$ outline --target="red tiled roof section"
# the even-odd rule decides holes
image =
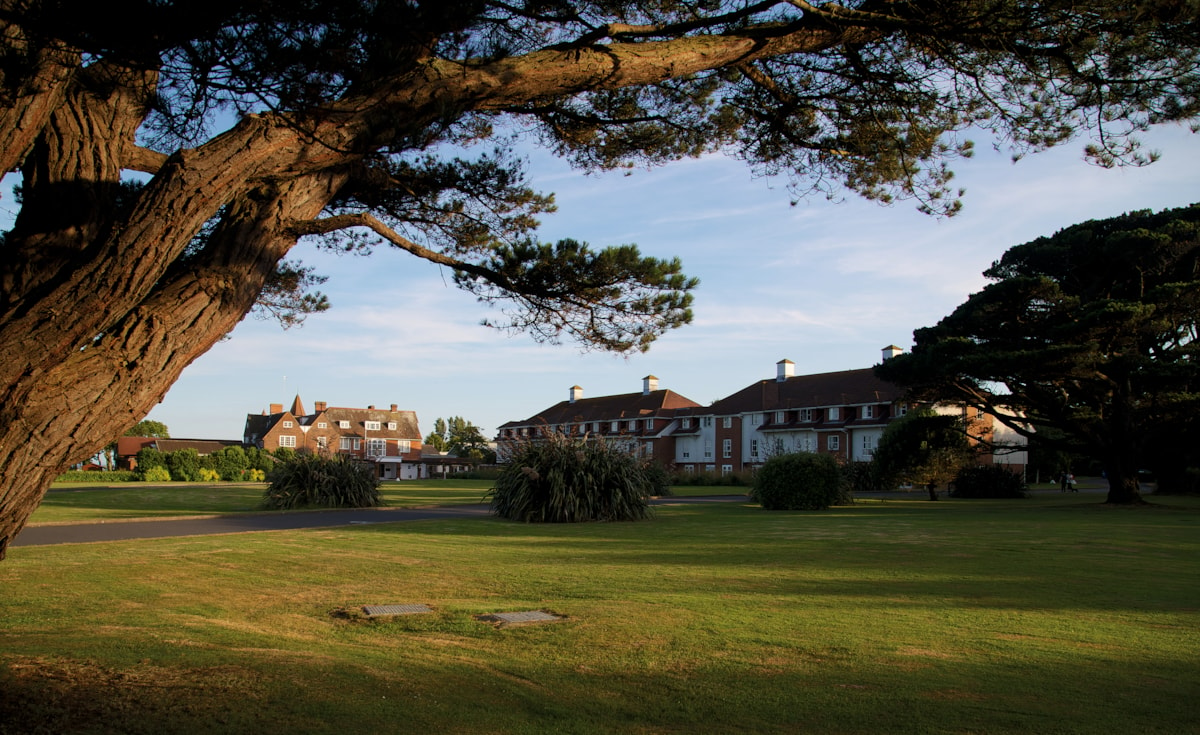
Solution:
[[[347,421],[350,425],[348,429],[343,429],[342,433],[348,436],[361,434],[366,421],[380,421],[380,429],[370,431],[370,438],[407,440],[419,442],[421,438],[416,413],[410,410],[393,410],[329,407],[319,414],[321,419],[330,423],[332,429],[338,429],[338,421]],[[396,423],[396,429],[388,429],[390,423]],[[309,417],[309,423],[316,420],[316,416]]]
[[[711,409],[714,415],[735,415],[749,412],[863,404],[889,403],[902,399],[904,389],[876,377],[872,368],[853,370],[791,377],[782,382],[767,379],[753,384],[717,402]]]
[[[648,393],[636,393],[578,399],[574,402],[563,401],[522,422],[508,422],[505,426],[515,426],[537,424],[562,424],[659,416],[664,417],[672,416],[676,410],[697,407],[701,405],[671,390],[661,390]]]

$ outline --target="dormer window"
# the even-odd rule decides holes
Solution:
[[[806,423],[810,423],[814,421],[813,409],[800,409],[799,414],[799,421]]]
[[[875,418],[875,406],[871,405],[867,405],[862,407],[862,419],[870,419]]]
[[[378,421],[365,421],[364,424],[366,430],[370,430],[377,431],[381,429],[381,423]]]
[[[775,411],[775,423],[780,424],[786,423],[786,411]]]
[[[839,421],[841,417],[840,408],[838,407],[832,407],[827,410],[827,417],[829,421]]]
[[[341,420],[337,422],[340,429],[350,429],[350,422],[347,420]]]
[[[691,418],[681,418],[681,429],[691,429]]]
[[[389,431],[395,431],[397,428],[397,423],[395,422],[388,422],[387,427]]]

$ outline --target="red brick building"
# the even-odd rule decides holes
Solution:
[[[569,392],[569,398],[521,421],[511,421],[501,425],[497,438],[497,460],[503,462],[516,443],[538,439],[551,432],[566,436],[599,438],[619,444],[638,456],[650,458],[666,467],[673,464],[675,452],[671,429],[678,424],[677,417],[701,408],[699,404],[675,392],[658,388],[658,379],[651,375],[644,378],[642,392],[590,398],[584,398],[582,388],[573,385]]]
[[[247,415],[243,440],[245,445],[273,451],[282,447],[325,453],[342,454],[377,462],[381,479],[415,479],[422,476],[421,448],[422,440],[415,411],[399,410],[395,403],[389,409],[332,407],[323,402],[315,402],[312,413],[306,412],[298,394],[289,410],[284,410],[283,404],[271,404],[269,411]]]

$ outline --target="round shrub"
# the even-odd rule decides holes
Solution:
[[[525,522],[571,522],[639,520],[651,514],[647,498],[656,491],[655,483],[638,460],[616,446],[600,441],[574,440],[551,434],[545,440],[526,443],[515,452],[488,493],[493,513],[507,519]]]
[[[978,465],[965,468],[957,474],[950,496],[957,498],[990,498],[995,499],[1027,497],[1027,488],[1021,476],[1000,465]]]
[[[166,467],[160,466],[151,466],[141,473],[141,477],[144,482],[169,482],[172,480],[170,472]]]
[[[817,510],[826,509],[838,501],[841,491],[841,473],[837,463],[831,455],[804,453],[795,453],[774,456],[767,460],[755,475],[750,498],[769,510]]]
[[[375,507],[383,504],[374,464],[356,460],[341,455],[329,457],[313,454],[297,453],[293,458],[278,465],[266,476],[270,484],[265,491],[263,504],[266,509],[286,510],[310,507],[345,508],[360,507]]]
[[[198,472],[199,482],[217,482],[221,480],[221,475],[217,470],[206,468],[200,468]]]

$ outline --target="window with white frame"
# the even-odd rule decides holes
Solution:
[[[786,423],[786,411],[775,411],[775,423],[780,424]]]
[[[897,404],[896,416],[898,417],[907,415],[908,407],[906,404]]]
[[[840,408],[836,407],[832,407],[827,409],[827,417],[829,421],[836,421],[840,420],[841,413]]]
[[[354,444],[356,440],[351,437],[340,437],[339,449],[343,451],[348,451],[354,449]]]
[[[704,458],[708,459],[713,457],[713,447],[711,442],[706,441],[704,449]]]
[[[388,422],[387,426],[388,430],[393,431],[397,430],[397,423],[395,422]]]
[[[400,454],[408,453],[411,449],[411,441],[407,440],[398,440],[397,443],[397,449]]]
[[[721,471],[722,475],[727,475],[732,473],[733,469],[732,465],[725,464],[721,466]]]
[[[317,424],[317,428],[320,429],[326,429],[329,427],[328,426],[327,422],[318,422]]]
[[[645,419],[645,429],[648,431],[652,431],[654,428],[654,419]]]
[[[283,421],[282,423],[282,427],[285,428],[293,428],[294,424],[292,421]]]
[[[691,451],[685,450],[681,452],[681,457],[685,459],[690,458],[690,452]]]
[[[296,447],[296,437],[291,435],[280,435],[279,438],[279,447]]]
[[[813,409],[809,408],[800,409],[799,414],[799,420],[802,422],[811,423],[814,419]]]
[[[338,423],[339,428],[346,429],[350,428],[350,422],[347,420],[339,420]]]
[[[727,416],[722,418],[722,428],[732,428],[732,417]]]
[[[615,433],[619,431],[619,422],[617,421],[612,421],[611,424],[611,431]]]
[[[867,405],[862,407],[862,419],[870,419],[875,418],[875,406],[871,405]]]
[[[328,443],[328,438],[324,436],[320,436],[316,438],[316,445],[318,449],[322,450],[327,449]]]
[[[681,418],[681,429],[691,429],[691,418]]]
[[[732,455],[732,439],[724,439],[722,443],[723,458],[730,458]]]
[[[872,455],[875,449],[876,441],[875,435],[871,434],[863,434],[861,444],[863,456],[868,456]]]
[[[833,434],[827,436],[826,446],[828,451],[840,451],[840,436]]]
[[[759,450],[758,449],[758,439],[751,439],[751,449],[750,453],[752,457],[758,457]]]
[[[366,430],[371,431],[377,431],[381,430],[381,422],[377,421],[365,421],[364,424]]]
[[[386,439],[373,439],[375,438],[367,440],[367,456],[374,457],[381,457],[386,455]]]
[[[712,417],[704,417],[702,420],[702,426],[707,428],[712,426]]]

